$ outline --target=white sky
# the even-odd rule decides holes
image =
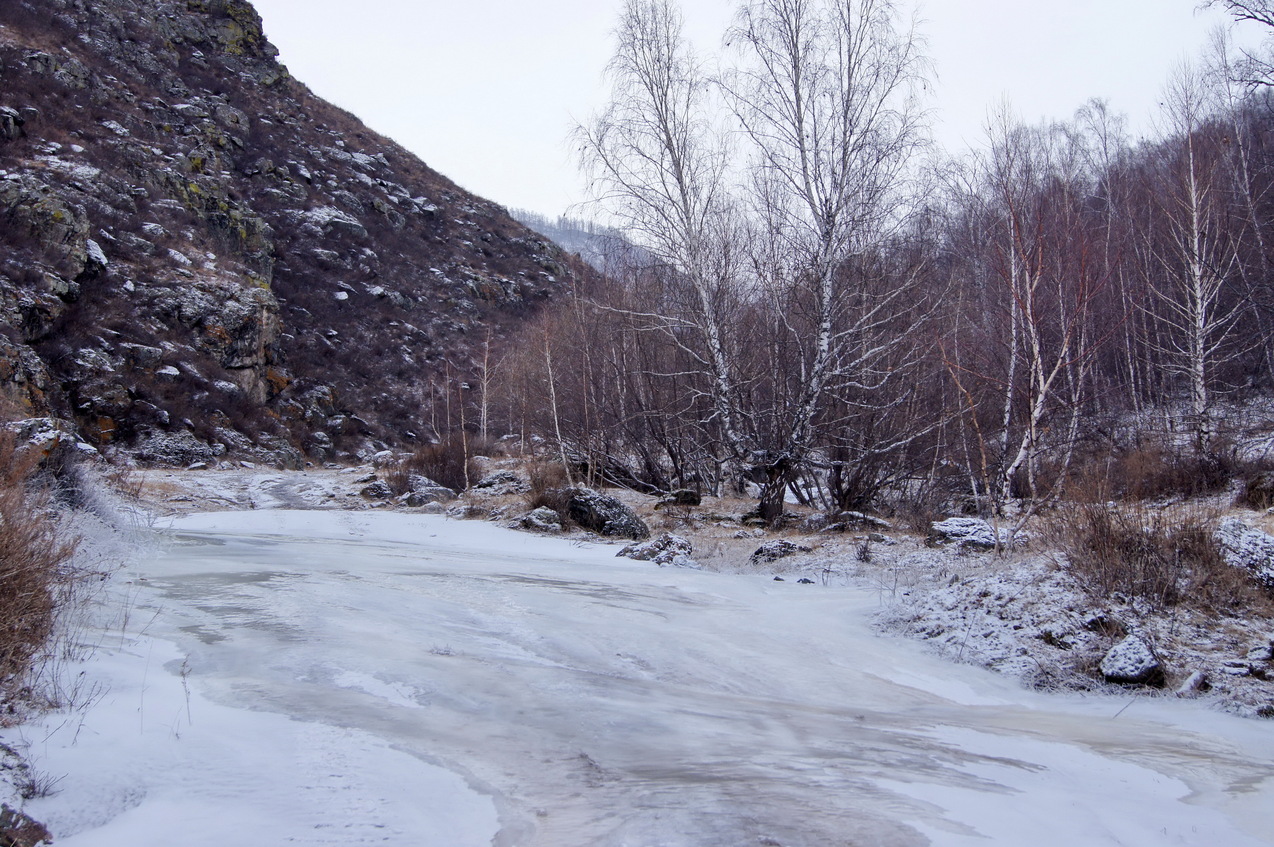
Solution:
[[[502,204],[557,215],[586,196],[566,140],[570,128],[599,109],[607,95],[601,76],[612,49],[611,35],[623,0],[310,0],[253,0],[285,65],[317,94],[341,106],[419,155],[426,163],[469,190]],[[1219,11],[1196,12],[1196,0],[918,0],[938,80],[935,91],[938,141],[951,151],[979,143],[988,110],[1006,98],[1025,121],[1068,117],[1090,97],[1103,97],[1129,117],[1134,134],[1149,134],[1162,86],[1176,62],[1200,55],[1214,27],[1229,20]],[[701,52],[715,51],[736,0],[683,0],[689,35]],[[1235,35],[1251,45],[1264,33],[1242,27]]]

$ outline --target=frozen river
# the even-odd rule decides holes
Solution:
[[[137,565],[127,596],[129,632],[108,632],[87,674],[102,692],[93,710],[26,732],[39,765],[61,779],[58,794],[31,805],[66,845],[343,845],[620,847],[833,847],[837,845],[1274,845],[1274,723],[1230,718],[1185,702],[1036,695],[992,674],[930,657],[915,643],[875,636],[866,621],[879,600],[872,592],[673,569],[613,557],[615,547],[572,544],[439,517],[365,513],[255,512],[192,516],[178,521],[164,553]]]

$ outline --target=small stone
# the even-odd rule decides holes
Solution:
[[[1206,674],[1201,671],[1194,671],[1187,678],[1176,690],[1177,697],[1189,697],[1206,691],[1210,689],[1210,684]]]

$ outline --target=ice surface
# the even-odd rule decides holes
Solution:
[[[84,717],[58,718],[25,732],[38,768],[67,775],[58,794],[31,806],[65,845],[340,844],[691,847],[966,844],[1098,845],[1225,844],[1229,847],[1274,843],[1274,745],[1269,724],[1210,713],[1188,702],[1148,701],[1127,709],[1111,700],[1036,695],[995,674],[929,657],[917,643],[873,635],[866,622],[875,593],[668,568],[615,557],[615,546],[579,544],[433,516],[375,513],[257,511],[193,516],[176,521],[168,552],[139,566],[132,619],[149,621],[145,637],[115,635],[87,671],[110,685],[110,694]]]

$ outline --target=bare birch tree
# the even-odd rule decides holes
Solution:
[[[731,202],[726,182],[729,151],[714,119],[714,87],[683,35],[682,16],[671,0],[627,0],[617,31],[617,48],[608,70],[613,89],[609,105],[590,125],[578,127],[575,134],[583,164],[598,199],[616,217],[618,224],[656,259],[668,265],[687,285],[692,299],[684,309],[651,311],[644,315],[677,343],[704,376],[713,411],[713,423],[721,438],[720,460],[729,465],[746,452],[738,412],[735,344],[731,336],[732,315],[744,294],[738,287]]]
[[[797,337],[797,360],[789,364],[800,384],[781,413],[785,419],[773,448],[754,458],[767,471],[761,497],[761,516],[770,522],[781,514],[784,492],[814,445],[816,423],[832,386],[849,382],[871,392],[889,376],[874,367],[900,339],[880,333],[902,295],[900,287],[869,292],[853,278],[852,259],[865,257],[882,244],[908,202],[908,169],[927,140],[919,94],[926,67],[915,30],[901,23],[899,9],[889,0],[756,0],[743,6],[729,38],[742,55],[741,65],[725,82],[754,158],[753,197],[758,200],[765,252],[758,255],[758,273],[789,333]],[[798,306],[805,310],[805,320],[797,324]]]
[[[1211,115],[1207,84],[1197,69],[1183,63],[1171,81],[1166,92],[1165,107],[1173,140],[1158,204],[1167,245],[1155,253],[1160,267],[1155,275],[1156,316],[1168,329],[1163,342],[1170,366],[1186,378],[1190,423],[1196,450],[1207,453],[1213,440],[1212,404],[1213,369],[1233,343],[1233,331],[1246,304],[1234,296],[1231,281],[1239,263],[1228,219],[1228,195],[1223,184],[1223,159],[1210,146],[1203,130]]]

